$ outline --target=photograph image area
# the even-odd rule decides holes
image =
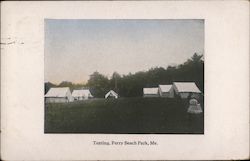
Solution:
[[[45,113],[44,128],[44,133],[71,133],[116,134],[204,134],[204,35],[204,20],[200,19],[119,19],[44,19],[45,32],[44,63],[44,109]]]

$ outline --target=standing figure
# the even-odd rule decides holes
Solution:
[[[191,114],[199,114],[203,112],[201,106],[198,102],[196,98],[193,96],[192,96],[189,102],[189,106],[187,112]]]
[[[187,110],[188,118],[189,129],[191,133],[193,133],[197,132],[198,131],[196,130],[201,131],[203,127],[202,116],[202,112],[203,112],[200,104],[194,96],[191,96],[191,99],[189,101],[189,106]]]

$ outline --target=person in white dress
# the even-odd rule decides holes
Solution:
[[[203,112],[200,104],[197,99],[193,96],[191,96],[191,99],[189,101],[189,105],[187,110],[188,118],[188,126],[191,134],[192,133],[193,133],[202,128],[202,123],[203,123],[202,121],[203,117],[202,119],[202,114]]]
[[[193,97],[192,97],[189,102],[189,106],[187,112],[191,114],[199,114],[203,112],[201,107],[200,103],[198,103],[197,99],[196,99]]]

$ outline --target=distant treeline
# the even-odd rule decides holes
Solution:
[[[167,68],[159,67],[155,67],[145,71],[136,72],[135,74],[121,75],[115,71],[110,79],[106,76],[96,71],[90,77],[90,78],[86,84],[75,84],[71,82],[65,81],[61,82],[58,86],[49,82],[45,83],[45,93],[52,87],[70,87],[71,91],[75,89],[85,88],[89,88],[91,92],[94,97],[103,97],[111,89],[115,91],[122,97],[132,97],[143,96],[143,87],[156,87],[160,84],[171,84],[176,81],[191,81],[196,83],[200,90],[204,93],[204,66],[203,55],[198,55],[196,52],[192,57],[182,64],[174,66],[168,66]]]

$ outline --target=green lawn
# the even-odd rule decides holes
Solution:
[[[186,110],[187,110],[187,105],[182,101],[174,99],[160,98],[120,98],[118,99],[98,99],[83,101],[68,103],[57,103],[45,104],[45,133],[117,133],[180,133],[178,134],[192,133],[203,134],[203,115],[193,118],[188,117]]]

